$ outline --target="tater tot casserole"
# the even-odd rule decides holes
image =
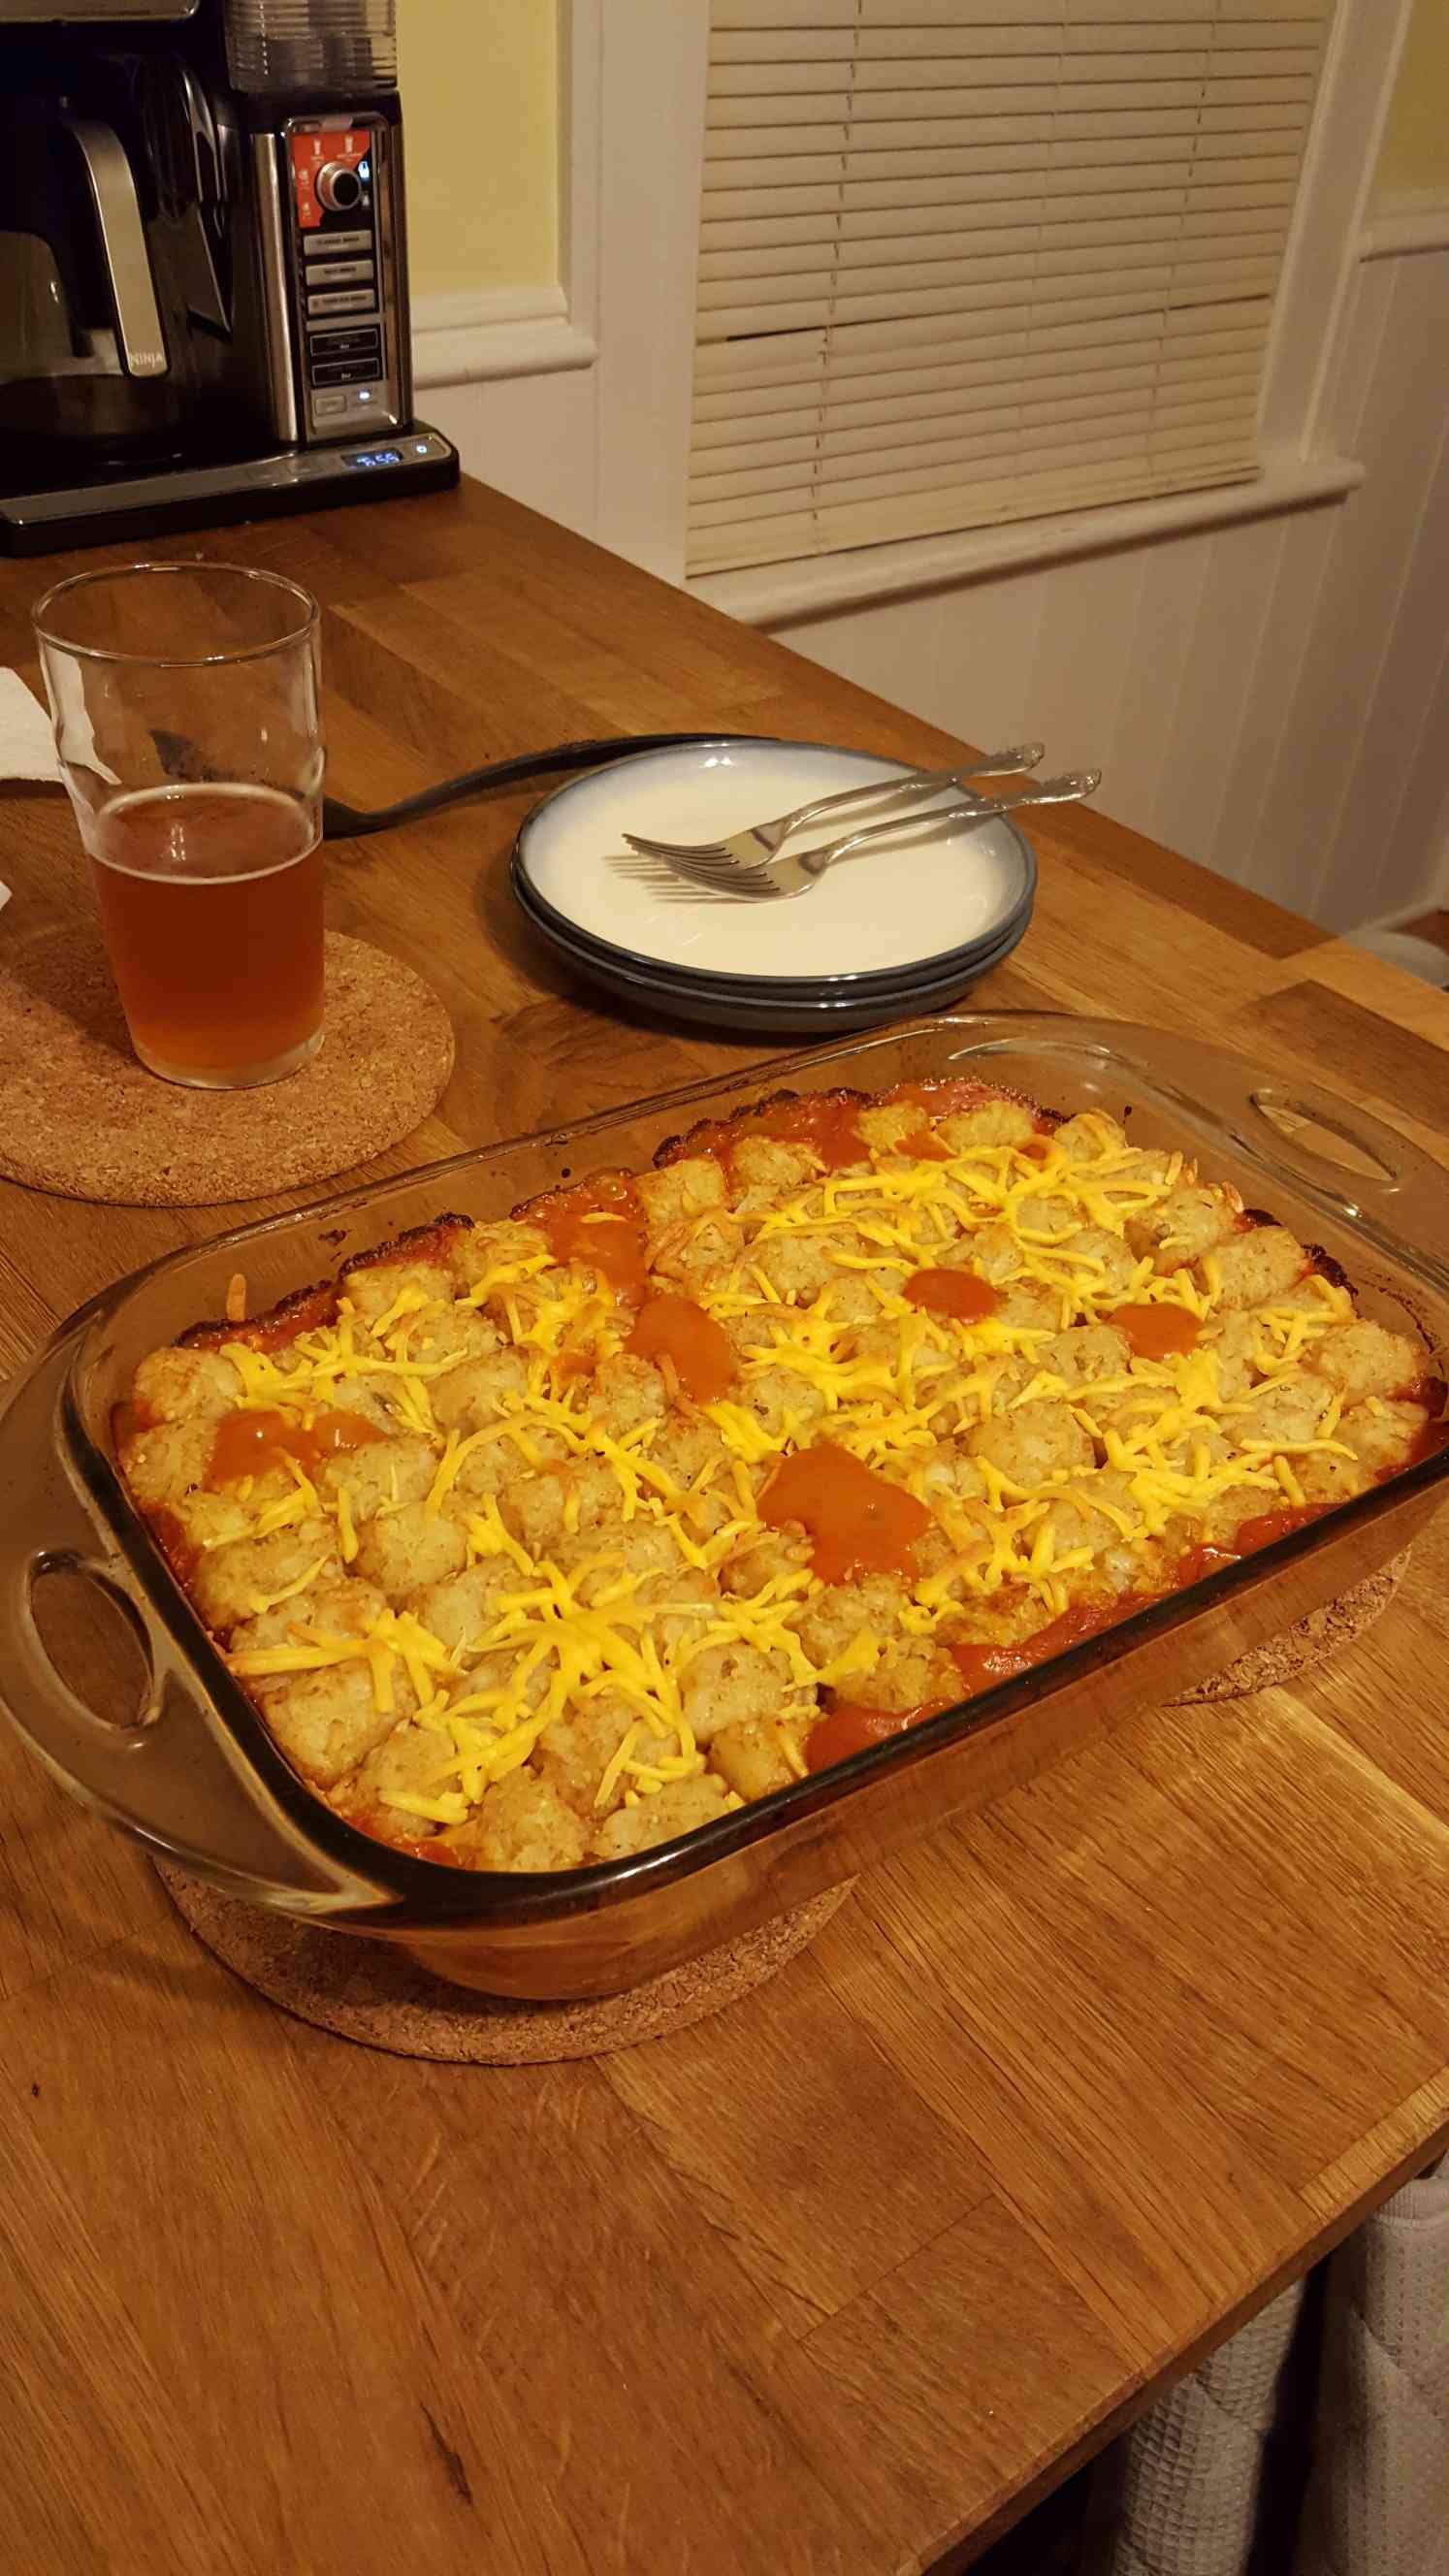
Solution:
[[[259,1318],[204,1325],[142,1361],[115,1427],[125,1483],[236,1676],[297,1773],[346,1820],[394,1847],[459,1868],[539,1872],[620,1858],[696,1828],[1021,1671],[1367,1488],[1443,1441],[1444,1390],[1411,1340],[1361,1316],[1337,1267],[1174,1152],[1140,1147],[1097,1110],[1065,1118],[975,1082],[780,1098],[664,1147],[650,1171],[600,1174],[485,1224],[444,1216]]]

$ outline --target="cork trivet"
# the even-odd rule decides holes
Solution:
[[[399,2055],[466,2064],[535,2064],[610,2053],[685,2028],[733,2003],[770,1978],[812,1940],[851,1892],[849,1880],[755,1930],[624,1994],[602,1999],[549,2004],[495,2000],[435,1979],[394,1945],[315,1927],[238,1902],[170,1864],[156,1863],[162,1882],[193,1933],[232,1971],[290,2014],[356,2043]]]
[[[325,1179],[377,1154],[409,1134],[432,1111],[452,1071],[455,1045],[449,1019],[435,993],[410,967],[363,942],[332,932],[326,937],[326,1036],[314,1059],[275,1085],[231,1092],[185,1089],[149,1075],[131,1054],[119,1001],[100,945],[69,929],[30,943],[8,964],[0,950],[0,1174],[27,1186],[93,1202],[159,1206],[206,1205],[262,1195]]]
[[[1171,1704],[1182,1705],[1231,1699],[1289,1682],[1332,1656],[1364,1634],[1389,1606],[1409,1567],[1409,1551],[1405,1550],[1357,1585],[1240,1656],[1222,1670],[1196,1684]]]

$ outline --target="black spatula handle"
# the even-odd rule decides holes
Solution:
[[[326,795],[323,802],[324,837],[332,840],[380,833],[441,809],[472,795],[535,777],[591,768],[623,757],[674,747],[722,740],[719,730],[711,733],[667,732],[576,741],[509,758],[466,772],[375,811],[360,811]]]

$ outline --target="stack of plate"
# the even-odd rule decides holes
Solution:
[[[832,747],[732,738],[627,758],[561,787],[535,807],[519,832],[511,864],[514,894],[531,923],[578,969],[633,1006],[742,1030],[806,1032],[848,1030],[933,1009],[955,999],[1018,945],[1031,917],[1037,869],[1029,843],[1006,818],[973,823],[968,813],[927,835],[919,819],[931,806],[907,805],[912,834],[848,855],[798,898],[762,898],[704,892],[630,853],[623,832],[682,843],[700,843],[776,817],[820,795],[915,774],[900,764]],[[806,828],[788,847],[804,852],[840,832],[888,817],[885,801],[859,815]],[[960,803],[960,791],[947,791],[932,804]]]

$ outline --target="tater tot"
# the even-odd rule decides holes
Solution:
[[[994,1418],[969,1435],[970,1452],[976,1459],[1026,1487],[1035,1487],[1054,1473],[1077,1474],[1088,1471],[1096,1464],[1092,1440],[1066,1403],[1042,1398],[1017,1405],[1012,1412]]]
[[[173,1347],[152,1353],[139,1363],[133,1383],[132,1402],[139,1416],[150,1416],[158,1423],[179,1423],[194,1417],[213,1419],[245,1403],[242,1380],[233,1362],[218,1352]]]
[[[973,1149],[1024,1145],[1037,1133],[1035,1115],[1025,1105],[1005,1099],[985,1101],[965,1111],[949,1113],[936,1123],[936,1134],[955,1153],[968,1153]]]
[[[1063,1117],[964,1077],[969,1045],[948,1082],[774,1099],[659,1150],[676,1158],[630,1174],[535,1155],[543,1196],[492,1222],[447,1215],[245,1325],[239,1366],[215,1326],[143,1360],[113,1422],[128,1491],[295,1772],[364,1832],[457,1870],[550,1872],[628,1859],[784,1792],[866,1727],[882,1732],[956,1700],[984,1667],[967,1648],[1023,1646],[1082,1611],[1097,1623],[1167,1593],[1214,1549],[1269,1536],[1286,1510],[1332,1508],[1423,1455],[1439,1436],[1436,1357],[1366,1315],[1329,1259],[1272,1219],[1248,1216],[1232,1183],[1100,1110]],[[237,1277],[230,1313],[258,1295]]]
[[[619,1859],[648,1849],[720,1818],[727,1812],[728,1789],[724,1780],[706,1771],[692,1780],[670,1784],[634,1807],[619,1807],[594,1833],[588,1847],[588,1857],[597,1860]]]
[[[808,1186],[821,1170],[818,1158],[807,1147],[765,1137],[744,1137],[733,1148],[732,1161],[736,1187],[736,1204],[742,1211],[769,1207],[781,1200],[787,1200]]]
[[[584,1858],[585,1833],[581,1821],[548,1782],[521,1768],[486,1791],[475,1813],[464,1825],[445,1829],[439,1838],[440,1846],[473,1867],[494,1870],[546,1871],[578,1867]]]
[[[1423,1373],[1424,1359],[1406,1337],[1365,1318],[1329,1329],[1305,1353],[1305,1366],[1351,1403],[1371,1395],[1386,1398],[1402,1397]]]
[[[269,1598],[319,1571],[331,1578],[344,1573],[334,1522],[309,1516],[299,1523],[268,1535],[222,1545],[202,1554],[192,1578],[192,1589],[206,1622],[225,1635],[254,1612],[258,1598]]]
[[[1077,1113],[1055,1128],[1053,1139],[1055,1146],[1072,1160],[1095,1161],[1123,1152],[1129,1143],[1126,1131],[1118,1121],[1105,1112],[1095,1109]]]
[[[761,1719],[736,1721],[721,1728],[710,1743],[710,1767],[725,1784],[749,1802],[789,1785],[803,1764],[801,1745],[804,1729],[795,1721]]]
[[[332,1788],[373,1750],[395,1727],[400,1707],[413,1705],[404,1676],[389,1711],[379,1705],[367,1663],[354,1661],[255,1685],[270,1727],[297,1768],[319,1787]]]
[[[1153,1209],[1128,1213],[1125,1230],[1128,1246],[1140,1256],[1150,1255],[1157,1270],[1164,1274],[1200,1258],[1237,1233],[1242,1208],[1236,1193],[1188,1183],[1175,1189]]]
[[[123,1449],[123,1463],[130,1488],[142,1508],[168,1508],[175,1511],[182,1496],[202,1485],[209,1471],[215,1440],[215,1421],[196,1414],[170,1418],[134,1435]]]
[[[698,1743],[707,1744],[722,1726],[736,1721],[777,1715],[790,1677],[786,1657],[741,1643],[730,1643],[707,1648],[693,1655],[685,1670],[680,1690],[684,1715]]]
[[[425,1305],[452,1303],[452,1283],[445,1261],[384,1258],[347,1271],[344,1290],[360,1320],[371,1329],[405,1298],[420,1300]]]
[[[1301,1244],[1283,1228],[1269,1225],[1237,1233],[1194,1265],[1194,1274],[1212,1298],[1214,1306],[1223,1309],[1245,1308],[1262,1304],[1301,1279],[1308,1266],[1308,1257]]]
[[[371,1519],[358,1533],[357,1567],[363,1577],[376,1583],[390,1595],[402,1597],[419,1588],[443,1581],[462,1570],[468,1551],[463,1530],[446,1514],[430,1515],[423,1504],[414,1503]]]

